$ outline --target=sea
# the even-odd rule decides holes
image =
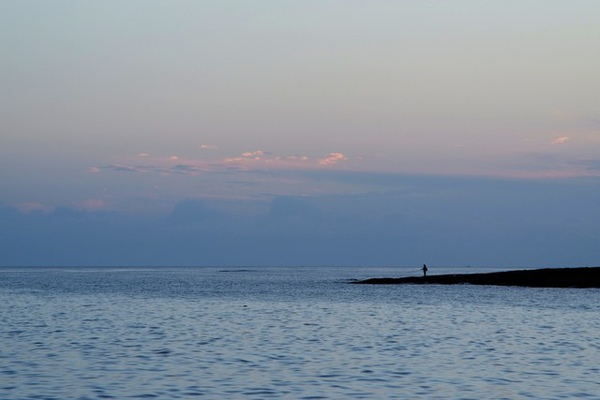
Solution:
[[[420,275],[419,267],[122,267],[91,267],[5,268],[0,268],[0,399],[479,399],[600,399],[600,290],[453,285],[354,285],[355,279]],[[491,272],[502,268],[430,267],[429,274]]]

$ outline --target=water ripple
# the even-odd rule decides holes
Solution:
[[[0,290],[0,343],[0,399],[65,399],[160,398],[179,399],[192,397],[265,399],[270,398],[327,399],[342,398],[512,399],[517,398],[554,399],[597,398],[600,350],[597,338],[600,322],[593,305],[600,299],[598,291],[549,290],[473,287],[364,287],[339,283],[339,278],[306,280],[273,278],[271,291],[256,280],[265,276],[253,273],[245,280],[237,281],[242,271],[230,274],[215,274],[219,282],[229,280],[236,293],[226,292],[217,284],[212,292],[205,287],[206,275],[166,273],[157,277],[146,271],[137,282],[135,276],[79,274],[71,271],[74,281],[63,275],[61,284],[72,285],[93,279],[92,292],[79,292],[53,281],[43,290]],[[169,280],[188,291],[185,295],[170,291]],[[155,282],[165,280],[161,296]],[[202,291],[180,281],[195,281]]]

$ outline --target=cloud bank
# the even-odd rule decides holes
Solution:
[[[5,204],[0,206],[0,252],[2,265],[289,265],[419,265],[425,262],[434,265],[524,266],[529,267],[597,265],[600,254],[600,237],[597,233],[600,217],[596,211],[600,188],[598,178],[537,181],[494,180],[478,178],[421,177],[368,174],[362,177],[352,174],[332,174],[326,180],[346,179],[356,184],[359,179],[383,183],[394,190],[355,194],[296,196],[262,196],[253,201],[188,198],[177,202],[167,213],[144,215],[100,210],[104,203],[94,200],[78,210],[70,207],[18,209]]]

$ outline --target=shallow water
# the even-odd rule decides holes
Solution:
[[[253,268],[249,269],[197,268],[26,268],[0,269],[0,399],[130,398],[291,398],[295,399],[340,398],[512,399],[521,398],[567,399],[599,397],[600,320],[597,308],[600,290],[511,288],[478,286],[372,286],[347,284],[350,278],[417,274],[410,269],[341,268]]]

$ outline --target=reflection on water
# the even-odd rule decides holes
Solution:
[[[363,278],[374,271],[347,269],[260,270],[224,272],[214,269],[84,270],[17,270],[0,272],[0,399],[48,398],[211,398],[419,398],[436,399],[595,398],[600,391],[598,380],[600,352],[597,336],[600,320],[594,306],[600,298],[600,290],[504,288],[460,286],[374,286],[348,285],[344,279],[351,277]]]

